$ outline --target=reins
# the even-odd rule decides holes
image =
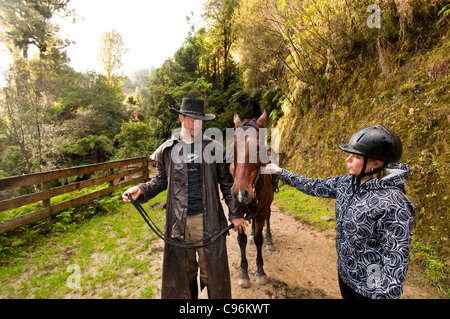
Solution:
[[[220,231],[214,233],[199,240],[194,241],[185,243],[174,240],[165,236],[163,232],[159,229],[152,219],[150,218],[145,210],[142,205],[133,199],[132,196],[127,193],[124,194],[131,202],[136,209],[153,232],[161,239],[166,243],[175,246],[186,249],[199,248],[206,247],[214,242],[224,234],[234,227],[233,223],[227,226],[227,227]],[[209,242],[201,244],[196,245],[196,244],[205,241]],[[248,216],[245,219],[248,221],[252,218]]]

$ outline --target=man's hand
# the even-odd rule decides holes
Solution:
[[[239,232],[240,233],[245,232],[246,227],[248,226],[248,222],[243,218],[235,218],[237,219],[232,219],[231,222],[232,222],[234,226],[234,230]]]
[[[125,193],[128,193],[134,199],[132,200],[136,200],[142,193],[141,189],[137,186],[134,186],[127,190],[122,196],[123,202],[127,203],[131,203],[131,202],[125,195]]]

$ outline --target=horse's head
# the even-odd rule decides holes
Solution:
[[[259,150],[260,146],[259,139],[259,128],[265,127],[267,115],[265,111],[258,119],[254,119],[241,121],[241,120],[236,112],[234,116],[235,131],[234,140],[234,162],[232,166],[232,170],[234,175],[234,183],[232,187],[232,193],[237,203],[241,205],[248,205],[251,203],[254,196],[254,189],[261,165],[261,160],[259,157]]]

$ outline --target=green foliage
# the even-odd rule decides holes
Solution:
[[[203,28],[188,36],[181,48],[177,50],[171,59],[166,60],[164,64],[151,75],[150,82],[149,98],[146,108],[146,116],[151,125],[157,128],[154,132],[157,142],[168,138],[174,129],[180,126],[179,119],[168,112],[169,107],[178,108],[183,97],[203,98],[206,102],[207,112],[214,113],[217,119],[203,124],[205,128],[212,126],[224,129],[233,125],[232,119],[233,113],[237,112],[246,117],[253,117],[259,115],[261,111],[258,102],[260,97],[258,93],[252,94],[244,91],[244,84],[242,75],[231,53],[237,36],[234,32],[232,16],[237,6],[237,1],[228,0],[224,1],[210,0],[205,7],[204,18],[209,28]]]
[[[444,6],[438,14],[441,15],[443,16],[441,17],[447,17],[450,13],[450,4],[446,4],[448,5]]]
[[[26,173],[26,169],[23,169],[26,167],[26,163],[21,151],[19,147],[12,145],[7,148],[2,154],[0,158],[0,170],[7,172],[11,175],[20,175]]]
[[[117,153],[118,158],[129,158],[134,157],[147,156],[155,150],[157,146],[153,137],[153,131],[152,127],[148,124],[140,122],[131,122],[127,123],[124,123],[121,128],[121,132],[115,137],[115,143],[119,149]]]
[[[284,211],[294,215],[295,219],[307,224],[313,225],[320,230],[335,229],[336,225],[335,224],[334,210],[329,208],[329,204],[330,200],[317,198],[306,195],[295,189],[284,184],[280,185],[280,192],[275,197],[275,202],[278,207]]]
[[[53,49],[59,50],[63,48],[68,44],[68,40],[63,40],[58,37],[59,26],[50,21],[55,14],[66,18],[73,17],[73,12],[67,8],[68,0],[50,0],[42,2],[11,0],[0,0],[0,14],[2,18],[0,21],[0,38],[11,53],[19,53],[16,51],[21,51],[24,58],[28,58],[29,45],[34,45],[40,50],[40,59],[45,59],[47,55],[51,55]]]
[[[379,1],[381,20],[381,28],[370,28],[367,23],[370,14],[366,10],[374,1],[330,1],[326,0],[314,1],[242,0],[234,14],[234,26],[237,37],[235,50],[240,59],[239,65],[244,73],[246,85],[256,90],[260,90],[268,86],[283,92],[289,103],[289,110],[304,116],[310,108],[311,100],[326,100],[330,89],[338,93],[340,81],[352,71],[358,60],[362,63],[366,56],[378,55],[380,67],[385,75],[389,74],[391,66],[404,63],[404,55],[392,55],[388,51],[393,45],[399,47],[399,52],[413,50],[418,44],[418,40],[432,27],[438,13],[446,1]],[[444,26],[445,20],[439,25]]]
[[[416,265],[423,267],[423,271],[422,280],[437,287],[438,291],[450,297],[448,266],[445,265],[448,263],[448,259],[442,256],[435,250],[431,244],[424,244],[415,236],[413,236],[411,247],[411,262]]]
[[[7,83],[2,92],[2,99],[0,99],[0,121],[5,132],[6,140],[9,145],[19,147],[24,163],[23,167],[18,168],[29,173],[43,170],[52,154],[52,150],[58,143],[54,134],[56,124],[51,121],[49,115],[53,105],[57,100],[67,83],[64,73],[69,71],[65,61],[55,60],[44,60],[36,59],[29,61],[22,58],[17,58],[5,74]]]
[[[63,152],[75,160],[79,157],[81,161],[78,161],[79,164],[84,159],[89,159],[91,163],[105,162],[108,156],[112,155],[113,149],[111,140],[107,136],[103,135],[88,135],[84,137],[77,140],[72,144],[67,144],[61,148]]]

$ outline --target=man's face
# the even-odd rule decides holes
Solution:
[[[182,123],[182,128],[188,130],[192,138],[193,138],[199,134],[202,130],[202,120],[195,119],[188,116],[186,116],[181,114],[180,113],[179,118]]]

